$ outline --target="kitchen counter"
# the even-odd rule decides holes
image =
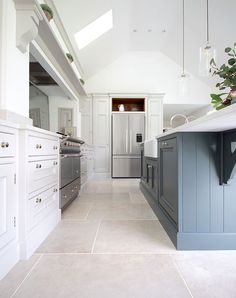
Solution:
[[[225,131],[236,128],[236,104],[234,104],[230,106],[223,109],[222,110],[213,112],[188,123],[172,129],[164,133],[157,136],[156,138],[164,137],[177,132],[216,132]]]

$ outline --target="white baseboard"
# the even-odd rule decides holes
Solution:
[[[18,242],[14,241],[16,242],[14,242],[6,247],[0,254],[0,280],[12,269],[19,260],[19,249]]]
[[[59,209],[54,212],[54,213],[47,217],[46,217],[44,221],[42,222],[37,226],[27,235],[27,239],[26,240],[21,242],[20,245],[20,259],[23,260],[28,260],[41,244],[54,229],[61,220],[61,210]]]

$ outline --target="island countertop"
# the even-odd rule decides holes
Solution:
[[[230,106],[218,111],[206,115],[195,120],[185,124],[169,130],[166,132],[155,137],[158,138],[156,139],[178,132],[216,132],[225,131],[236,128],[236,104],[234,104]]]

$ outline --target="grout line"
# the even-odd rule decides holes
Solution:
[[[91,205],[85,218],[85,220],[88,220],[88,217],[93,207],[93,205]]]
[[[36,261],[29,271],[26,275],[25,277],[17,287],[16,289],[10,297],[11,298],[15,296],[15,295],[18,291],[27,278],[31,275],[32,272],[38,264],[42,258],[43,256],[43,254],[41,254],[37,261]]]
[[[179,275],[188,291],[191,297],[194,298],[194,296],[193,296],[189,287],[183,275],[176,262],[172,257],[172,261]]]
[[[99,222],[97,230],[95,236],[91,251],[91,254],[95,253],[94,252],[95,243],[97,239],[98,234],[102,221],[101,219],[100,222]]]

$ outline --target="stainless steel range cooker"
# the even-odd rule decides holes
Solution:
[[[80,160],[81,154],[80,145],[84,143],[82,140],[62,135],[60,145],[60,208],[63,210],[78,196],[80,188]]]

